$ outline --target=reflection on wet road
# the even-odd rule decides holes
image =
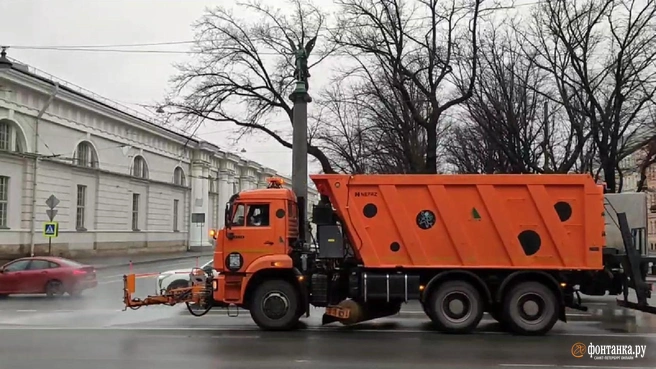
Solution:
[[[503,332],[495,321],[486,316],[475,334],[464,336],[445,335],[433,331],[419,304],[407,304],[399,315],[349,327],[336,324],[322,327],[320,323],[321,309],[312,310],[312,317],[303,319],[303,327],[297,332],[272,333],[259,331],[247,312],[242,311],[238,317],[228,317],[224,310],[217,309],[200,318],[190,316],[183,306],[167,307],[145,307],[135,311],[122,311],[122,270],[100,272],[101,283],[97,289],[77,298],[11,297],[0,301],[0,369],[38,368],[42,367],[76,369],[155,367],[161,369],[186,367],[215,369],[222,368],[398,368],[403,367],[422,368],[447,367],[451,368],[554,367],[572,368],[621,367],[656,368],[656,316],[616,307],[613,297],[584,297],[584,301],[590,308],[589,312],[568,311],[568,323],[559,322],[547,337],[517,337]],[[595,360],[588,357],[574,358],[571,347],[577,342],[587,345],[646,345],[647,356],[631,360]],[[140,297],[155,292],[155,278],[143,278],[136,282]],[[189,262],[135,268],[138,274],[190,266]]]

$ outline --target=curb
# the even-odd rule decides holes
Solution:
[[[212,256],[213,253],[209,254],[203,254],[190,256],[190,255],[170,257],[137,261],[116,263],[117,264],[94,265],[95,270],[103,270],[128,266],[131,264],[134,265],[140,265],[151,264],[166,261],[170,261],[192,259],[202,257]]]

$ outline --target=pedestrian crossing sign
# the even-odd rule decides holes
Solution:
[[[58,237],[58,222],[45,222],[44,225],[43,236],[49,238]]]

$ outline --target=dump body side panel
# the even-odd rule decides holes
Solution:
[[[349,239],[362,262],[369,268],[387,268],[401,266],[408,268],[434,268],[587,269],[601,269],[605,227],[603,190],[588,175],[311,175],[320,193],[328,196],[343,222]]]

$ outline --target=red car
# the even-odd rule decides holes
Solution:
[[[0,296],[15,294],[46,294],[51,297],[60,296],[66,293],[72,296],[79,296],[84,290],[93,288],[97,286],[95,267],[80,264],[74,261],[58,257],[45,257],[29,257],[14,260],[0,267]]]

